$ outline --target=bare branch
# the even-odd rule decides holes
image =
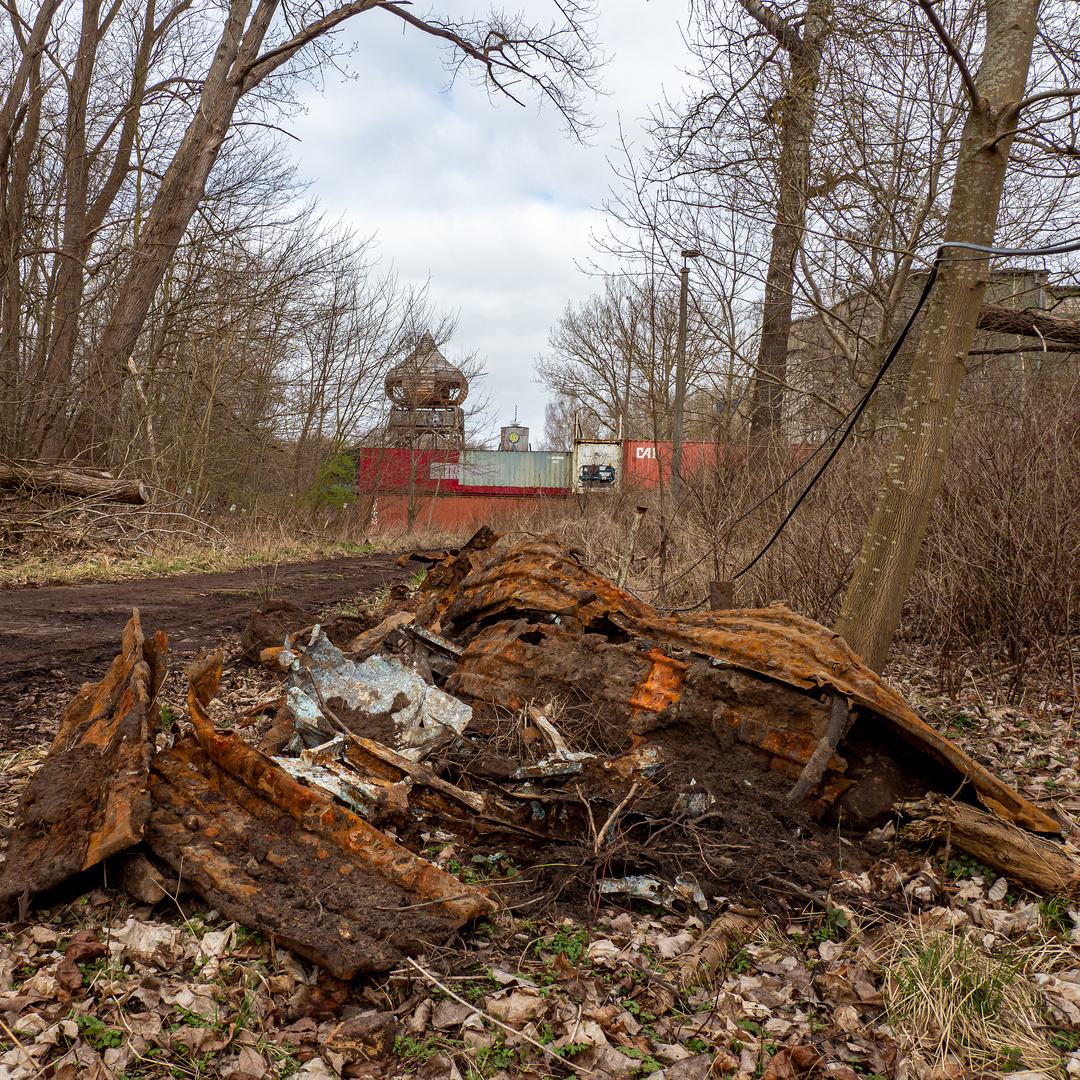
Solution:
[[[774,10],[757,0],[738,0],[740,6],[788,52],[793,53],[802,48],[804,43],[800,35],[778,16]]]
[[[287,41],[259,56],[231,77],[233,83],[242,87],[242,93],[254,87],[268,75],[287,62],[306,45],[329,32],[350,18],[382,5],[380,0],[353,0],[353,2],[342,5],[322,18],[307,25]]]
[[[415,28],[427,34],[450,42],[465,54],[483,64],[491,81],[499,90],[516,103],[523,106],[523,102],[508,90],[499,80],[496,74],[496,67],[500,67],[520,75],[529,75],[523,69],[501,55],[493,57],[493,52],[501,53],[506,43],[504,39],[494,50],[486,47],[482,50],[449,28],[430,23],[415,16],[396,3],[386,2],[382,6]]]
[[[939,19],[934,9],[932,0],[917,0],[918,5],[922,8],[940,40],[945,51],[959,71],[974,109],[985,110],[987,103],[978,90],[961,52]]]
[[[1011,111],[1014,116],[1018,116],[1023,110],[1043,101],[1058,98],[1072,98],[1080,96],[1080,88],[1061,88],[1041,92],[1030,96],[1015,105]]]

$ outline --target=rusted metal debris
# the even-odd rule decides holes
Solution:
[[[167,638],[161,631],[147,642],[136,610],[125,628],[121,650],[102,681],[82,688],[66,709],[48,756],[25,790],[16,815],[17,828],[0,871],[0,908],[19,900],[22,915],[31,897],[141,840],[150,815],[149,772],[155,726],[151,707],[166,673]]]
[[[718,612],[681,619],[668,618],[581,566],[573,554],[553,540],[530,542],[505,551],[491,550],[497,537],[485,532],[432,568],[422,588],[411,624],[401,611],[364,636],[365,642],[411,639],[403,654],[384,662],[418,669],[431,661],[446,689],[481,713],[494,709],[517,715],[545,744],[547,755],[493,776],[461,759],[482,737],[461,738],[459,728],[434,749],[466,775],[458,788],[422,762],[434,745],[410,739],[413,762],[363,735],[386,719],[349,711],[343,733],[328,741],[328,689],[345,675],[358,680],[364,668],[335,653],[316,630],[293,635],[276,657],[294,672],[308,670],[318,698],[293,711],[298,737],[312,740],[297,758],[277,758],[282,768],[355,804],[359,813],[403,830],[424,820],[463,840],[578,842],[591,838],[597,854],[608,841],[629,798],[665,765],[689,761],[707,787],[711,765],[738,744],[756,754],[759,766],[802,781],[793,789],[817,816],[840,811],[848,824],[878,824],[907,798],[964,788],[1001,818],[1038,831],[1057,833],[1060,826],[936,733],[831,632],[779,606],[757,611]],[[545,715],[547,704],[584,698],[622,728],[632,750],[607,756],[570,750]],[[673,887],[646,875],[630,876],[604,890],[671,901]],[[702,819],[716,802],[708,790],[683,791],[671,811],[692,821]],[[402,698],[393,710],[417,711]]]
[[[711,612],[677,618],[666,616],[582,566],[569,550],[551,538],[524,543],[506,551],[478,550],[476,543],[428,571],[415,617],[418,624],[467,644],[446,689],[469,702],[519,710],[530,701],[583,695],[604,703],[635,738],[665,745],[682,729],[715,737],[721,748],[735,741],[757,750],[766,766],[797,778],[819,745],[835,695],[847,697],[855,716],[816,793],[818,813],[840,805],[849,823],[869,823],[909,795],[904,784],[951,792],[967,780],[984,806],[1005,819],[1037,832],[1058,833],[1060,826],[934,730],[851,651],[841,637],[779,604],[766,609]]]
[[[496,904],[485,890],[463,883],[401,845],[326,794],[305,786],[233,733],[216,730],[205,708],[216,692],[221,671],[221,654],[189,670],[189,709],[194,735],[180,736],[171,748],[154,754],[155,725],[149,708],[164,675],[165,634],[158,632],[152,645],[145,643],[136,612],[125,631],[123,648],[103,681],[80,692],[69,707],[53,748],[24,795],[0,880],[0,896],[6,908],[19,899],[24,907],[33,895],[140,841],[172,868],[184,889],[194,888],[223,915],[257,929],[342,978],[394,966],[405,952],[422,949]]]
[[[531,721],[541,733],[549,753],[530,764],[508,763],[498,777],[474,775],[477,786],[470,791],[447,781],[421,760],[437,745],[454,742],[472,719],[472,710],[457,699],[425,683],[398,658],[371,657],[360,665],[349,660],[315,627],[291,636],[289,645],[273,657],[289,674],[286,702],[295,735],[284,753],[272,760],[297,780],[330,792],[369,821],[388,822],[400,831],[427,821],[458,836],[502,842],[580,841],[588,831],[585,795],[607,810],[619,802],[633,782],[654,774],[663,761],[657,747],[646,747],[610,758],[569,750],[557,731],[538,710],[532,710]],[[423,628],[408,627],[423,646],[459,657],[462,650]],[[383,741],[363,736],[364,731],[379,735]],[[572,778],[575,786],[567,791],[564,784]]]
[[[970,832],[984,862],[1016,864],[987,850],[986,823],[998,821],[1006,838],[1025,829],[1055,834],[1059,825],[936,733],[828,630],[779,607],[670,618],[583,567],[572,552],[551,538],[496,551],[496,534],[486,530],[432,566],[410,612],[400,610],[354,639],[352,656],[336,648],[317,625],[294,633],[259,655],[287,673],[277,723],[258,751],[234,731],[216,728],[208,710],[221,674],[221,654],[188,669],[190,730],[156,753],[151,704],[164,675],[165,636],[146,642],[135,613],[108,676],[73,699],[49,757],[26,792],[0,881],[0,902],[8,907],[137,842],[226,917],[259,930],[341,977],[386,969],[496,906],[488,890],[462,882],[416,853],[428,842],[485,843],[523,849],[570,843],[600,860],[626,829],[652,829],[646,805],[678,766],[684,779],[663,813],[696,826],[725,815],[709,770],[730,765],[778,773],[811,788],[804,805],[818,816],[841,811],[847,824],[871,824],[930,791],[966,791],[990,810],[967,832],[950,816],[954,847]],[[686,869],[671,882],[629,868],[607,875],[599,894],[671,905],[707,906],[709,898]],[[573,749],[554,720],[558,702],[587,702],[596,722],[619,736],[605,748]],[[1053,862],[1057,845],[1039,841],[1049,886],[1075,891],[1080,875],[1070,857]],[[485,740],[494,710],[531,748],[523,760]]]
[[[329,796],[299,782],[233,732],[217,730],[205,709],[218,688],[221,654],[189,672],[188,708],[195,734],[155,757],[151,789],[154,803],[147,838],[151,850],[187,880],[225,916],[265,933],[344,979],[361,972],[385,970],[400,961],[403,951],[417,951],[496,905],[485,890],[465,884],[416,855]]]

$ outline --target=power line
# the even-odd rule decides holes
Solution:
[[[857,407],[843,435],[763,548],[749,563],[733,576],[733,581],[747,573],[766,553],[778,538],[810,491],[834,459],[864,411],[877,387],[899,352],[931,290],[943,262],[972,261],[980,256],[956,257],[944,257],[945,248],[957,248],[978,252],[982,255],[1017,257],[1033,257],[1074,252],[1080,250],[1080,239],[1073,239],[1063,244],[1034,249],[1014,248],[997,248],[965,242],[947,242],[938,247],[930,274],[913,312],[893,347]]]
[[[947,242],[938,247],[927,282],[909,319],[863,397],[841,420],[817,449],[772,490],[732,523],[729,530],[739,524],[782,490],[827,446],[840,428],[848,422],[842,436],[765,545],[751,561],[732,577],[736,580],[748,572],[767,552],[779,537],[811,490],[837,455],[854,428],[880,382],[897,356],[935,282],[941,264],[945,262],[973,261],[987,255],[1005,257],[1035,257],[1080,251],[1080,237],[1061,244],[1037,248],[997,248],[966,242]],[[711,550],[666,584],[666,588],[690,574],[716,551]],[[946,248],[958,248],[975,252],[980,255],[947,257],[943,254]],[[706,602],[706,598],[692,605],[671,610],[678,612],[695,610]]]

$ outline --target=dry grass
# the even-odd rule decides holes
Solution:
[[[542,716],[554,726],[570,751],[603,754],[610,752],[612,743],[609,733],[603,729],[600,706],[585,698],[575,701],[554,697],[541,706],[537,705],[514,712],[496,707],[491,709],[492,715],[488,720],[493,726],[492,734],[488,737],[490,748],[495,752],[518,760],[523,764],[533,764],[550,753],[549,747],[530,715],[530,708],[540,708]]]
[[[7,828],[13,826],[16,810],[22,793],[33,774],[44,761],[48,753],[49,745],[41,744],[27,747],[0,755],[0,828]]]
[[[116,520],[124,524],[109,536],[83,536],[76,530],[20,531],[16,537],[8,536],[0,571],[0,587],[65,584],[231,571],[377,552],[437,549],[458,544],[465,538],[441,533],[415,534],[409,538],[390,533],[361,541],[351,539],[348,520],[330,521],[317,531],[306,525],[272,519],[247,520],[235,517],[191,523],[182,519],[171,529],[156,515],[137,512],[119,514]]]
[[[962,1061],[967,1068],[1005,1070],[1021,1068],[1054,1070],[1060,1066],[1061,1056],[1048,1041],[1046,1027],[1041,1015],[1038,992],[1028,973],[1039,956],[1026,957],[1021,946],[988,952],[972,932],[929,929],[902,922],[892,928],[888,952],[884,960],[884,996],[890,1025],[902,1042],[902,1050],[920,1058],[937,1074],[944,1075],[947,1061]]]

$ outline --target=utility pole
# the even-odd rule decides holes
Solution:
[[[692,249],[686,249],[681,251],[682,259],[679,318],[676,353],[675,392],[673,419],[670,488],[673,514],[677,509],[682,497],[682,453],[686,383],[685,356],[687,329],[687,308],[689,267],[686,260],[700,257],[702,252]]]

